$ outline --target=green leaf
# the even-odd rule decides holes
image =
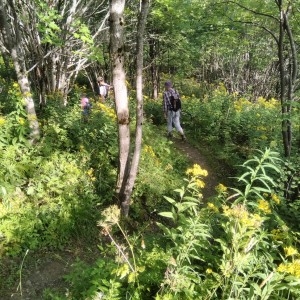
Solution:
[[[172,204],[176,203],[177,202],[173,199],[169,197],[165,196],[164,197],[168,202]]]
[[[158,214],[164,217],[169,218],[173,220],[174,220],[174,216],[173,216],[172,212],[161,212]]]

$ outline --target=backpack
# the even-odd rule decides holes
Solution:
[[[175,89],[173,93],[172,91],[170,97],[169,96],[171,110],[176,112],[177,111],[180,109],[181,109],[181,101],[178,93]]]
[[[91,106],[92,106],[91,103],[89,103],[89,102],[85,104],[84,109],[89,110],[90,110]]]

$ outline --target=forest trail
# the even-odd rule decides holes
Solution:
[[[228,178],[226,178],[226,175],[230,176],[229,174],[230,172],[226,170],[226,168],[216,161],[213,162],[212,160],[208,158],[207,153],[210,149],[203,149],[203,151],[199,150],[192,145],[188,141],[183,141],[179,138],[175,138],[171,140],[173,141],[175,147],[189,159],[192,164],[197,164],[201,166],[201,168],[207,170],[208,176],[203,179],[205,186],[203,190],[203,198],[208,199],[216,194],[215,188],[219,183],[226,184],[228,182]]]

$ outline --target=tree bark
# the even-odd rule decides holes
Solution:
[[[138,24],[137,31],[136,58],[136,90],[137,94],[136,99],[136,120],[135,141],[135,145],[134,152],[132,157],[130,169],[126,183],[122,205],[122,211],[124,216],[128,216],[131,195],[137,175],[140,157],[142,144],[142,136],[143,114],[143,46],[144,38],[143,38],[149,6],[149,0],[142,0],[141,5]]]
[[[124,16],[125,0],[110,0],[110,53],[112,64],[113,84],[115,96],[115,103],[118,126],[119,158],[118,173],[116,187],[116,196],[121,204],[124,200],[124,196],[125,184],[129,169],[130,153],[130,126],[128,100],[126,82],[124,64]]]
[[[16,13],[14,5],[12,1],[10,2],[10,6],[5,6],[4,1],[0,1],[0,9],[1,29],[2,39],[12,59],[17,78],[23,98],[24,98],[30,130],[30,143],[33,144],[40,138],[40,130],[36,115],[35,106],[32,96],[25,63],[26,59],[24,52],[22,48],[21,34],[18,29],[18,26],[12,26],[18,22]],[[11,13],[12,21],[14,23],[9,23],[7,18],[8,14],[8,9]]]
[[[124,16],[125,0],[110,0],[110,52],[112,64],[113,83],[115,94],[115,104],[118,124],[119,142],[119,164],[116,188],[116,194],[121,207],[122,215],[127,217],[129,212],[130,200],[133,188],[137,175],[140,157],[142,141],[143,105],[142,80],[143,82],[143,36],[149,5],[149,0],[142,0],[141,4],[137,34],[136,61],[137,72],[136,77],[136,84],[137,96],[135,144],[133,155],[131,157],[130,140],[130,125],[128,100],[124,64]]]
[[[279,30],[278,54],[280,69],[280,98],[281,102],[282,124],[282,134],[284,153],[287,158],[291,155],[292,143],[292,127],[291,116],[293,96],[294,92],[297,75],[297,61],[295,44],[291,30],[288,20],[288,14],[291,7],[285,12],[282,6],[282,1],[278,1],[277,3],[279,10],[280,15]],[[290,69],[288,70],[285,69],[284,45],[285,32],[286,32],[290,47],[291,56],[289,58],[289,63]]]

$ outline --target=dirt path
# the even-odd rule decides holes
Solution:
[[[21,268],[22,258],[11,260],[7,259],[6,263],[2,263],[6,265],[7,270],[2,270],[2,275],[4,280],[7,280],[7,284],[11,281],[10,291],[0,284],[0,300],[41,300],[45,299],[45,290],[49,290],[53,289],[64,294],[67,292],[67,284],[64,280],[64,276],[70,272],[73,263],[78,259],[80,259],[88,263],[93,257],[95,257],[93,253],[87,253],[92,250],[83,247],[73,246],[73,248],[54,252],[48,251],[33,252],[29,251],[26,257],[23,257],[24,261],[23,269]],[[94,252],[98,251],[95,245]]]
[[[210,150],[203,148],[202,151],[197,149],[193,146],[187,141],[182,141],[175,137],[172,141],[174,142],[174,146],[180,151],[188,157],[192,164],[197,164],[208,171],[208,176],[204,180],[205,184],[205,188],[203,189],[203,193],[204,199],[208,199],[216,194],[215,187],[220,183],[225,184],[228,182],[228,178],[226,178],[229,172],[221,164],[216,161],[213,161],[212,158],[208,158],[208,154],[206,153]]]

